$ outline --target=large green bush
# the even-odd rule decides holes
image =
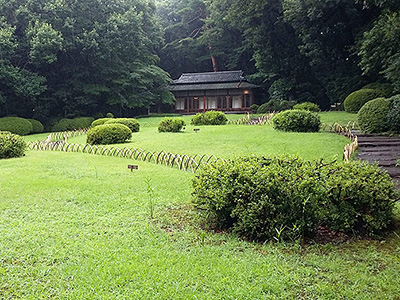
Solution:
[[[282,100],[277,100],[271,99],[271,100],[265,103],[264,103],[258,107],[257,112],[259,114],[264,114],[270,112],[282,111],[290,109],[294,108],[293,107],[296,103],[296,101]]]
[[[32,125],[33,128],[32,133],[42,133],[44,131],[44,127],[42,123],[40,121],[33,119],[27,119]]]
[[[371,83],[361,88],[364,89],[371,89],[378,90],[382,92],[382,96],[386,98],[393,96],[394,87],[389,83]]]
[[[387,173],[376,166],[360,162],[326,164],[320,160],[311,162],[295,157],[252,157],[240,158],[206,165],[193,180],[193,202],[199,209],[209,226],[225,229],[232,229],[241,236],[252,240],[291,239],[310,237],[323,225],[333,230],[358,234],[377,234],[389,228],[392,223],[392,213],[396,196],[393,182]]]
[[[358,113],[358,112],[363,105],[369,101],[383,96],[383,93],[381,91],[372,89],[362,89],[354,92],[347,96],[344,102],[344,108],[346,112],[353,113]]]
[[[385,98],[377,98],[364,104],[358,113],[357,117],[359,126],[361,130],[366,133],[378,133],[388,131],[390,128],[388,121],[388,116],[390,108],[390,100]]]
[[[297,104],[293,106],[293,109],[304,110],[306,110],[314,112],[318,112],[320,111],[320,107],[316,104],[311,102],[302,102],[304,103]]]
[[[113,119],[111,118],[99,118],[101,119],[97,119],[92,122],[91,127],[96,127],[96,126],[105,124],[108,121]]]
[[[285,131],[304,132],[318,132],[320,128],[321,124],[320,118],[318,114],[305,110],[286,110],[275,115],[272,119],[274,129]]]
[[[25,140],[20,136],[9,132],[1,131],[0,132],[0,159],[7,158],[11,158],[20,157],[24,155],[27,146]]]
[[[132,118],[118,118],[114,119],[111,119],[105,122],[104,124],[122,124],[128,127],[133,132],[139,132],[140,126],[139,122],[136,119]]]
[[[32,132],[33,131],[33,127],[31,122],[26,119],[18,117],[2,117],[4,118],[0,118],[0,131],[8,131],[15,134],[22,135],[26,135]]]
[[[158,131],[161,132],[179,132],[185,125],[186,127],[185,121],[181,118],[165,118],[159,122],[158,127]]]
[[[390,109],[387,116],[388,120],[389,127],[390,130],[399,133],[400,131],[400,95],[396,95],[390,98]]]
[[[75,130],[90,127],[93,121],[93,117],[79,117],[72,119],[64,118],[60,120],[53,125],[52,130],[54,132],[59,132]]]
[[[122,143],[128,140],[132,137],[132,131],[126,126],[122,124],[102,124],[104,125],[99,125],[90,129],[87,134],[87,144],[109,144]]]
[[[191,122],[192,125],[225,125],[227,121],[227,117],[226,116],[223,112],[217,111],[208,111],[204,113],[198,113],[194,116],[192,117]]]

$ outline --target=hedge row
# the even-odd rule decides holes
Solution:
[[[394,203],[396,195],[393,181],[388,174],[377,166],[365,162],[337,163],[326,164],[321,161],[306,161],[296,157],[247,157],[206,165],[193,180],[193,201],[209,226],[225,229],[232,229],[242,237],[259,241],[275,239],[294,240],[313,236],[321,226],[350,234],[363,234],[374,235],[386,230],[391,226]]]

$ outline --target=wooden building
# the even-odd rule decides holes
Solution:
[[[240,112],[249,111],[251,106],[254,102],[254,96],[253,91],[257,86],[246,81],[243,75],[243,71],[223,71],[219,72],[195,73],[183,73],[180,78],[176,80],[169,86],[168,90],[172,92],[176,99],[174,110],[178,113],[192,113],[201,112],[209,110],[218,110],[226,112]]]

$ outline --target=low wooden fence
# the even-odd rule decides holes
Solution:
[[[139,149],[126,147],[122,148],[110,146],[83,144],[75,144],[62,141],[48,142],[39,141],[35,142],[29,142],[27,147],[31,150],[53,151],[76,152],[101,155],[108,156],[119,157],[164,165],[171,167],[175,167],[181,170],[195,172],[202,166],[211,162],[221,161],[225,161],[224,159],[211,155],[194,155],[194,156],[175,154],[168,152],[160,151],[162,152],[155,152]]]
[[[356,123],[350,124],[346,126],[342,126],[341,124],[335,123],[331,125],[324,125],[326,130],[328,130],[347,137],[348,138],[352,141],[351,143],[344,146],[344,149],[343,158],[346,163],[348,163],[351,157],[355,152],[358,148],[358,137],[352,132],[351,128],[356,128]]]

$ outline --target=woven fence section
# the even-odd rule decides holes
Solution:
[[[176,168],[180,170],[195,172],[202,166],[209,163],[220,161],[225,161],[224,159],[211,155],[196,155],[192,156],[176,154],[164,151],[158,152],[153,152],[140,149],[126,147],[122,148],[110,146],[67,143],[63,141],[59,141],[47,143],[38,141],[39,142],[29,142],[27,147],[31,150],[48,151],[54,151],[73,152],[93,154],[116,157],[120,157],[130,159],[158,164]]]
[[[354,134],[350,128],[356,128],[356,123],[350,124],[346,125],[348,126],[343,126],[337,123],[335,123],[331,125],[325,125],[325,129],[329,129],[328,130],[347,137],[348,138],[352,141],[350,144],[346,144],[344,147],[343,158],[346,163],[348,163],[351,157],[355,152],[358,148],[358,139],[357,135]]]

